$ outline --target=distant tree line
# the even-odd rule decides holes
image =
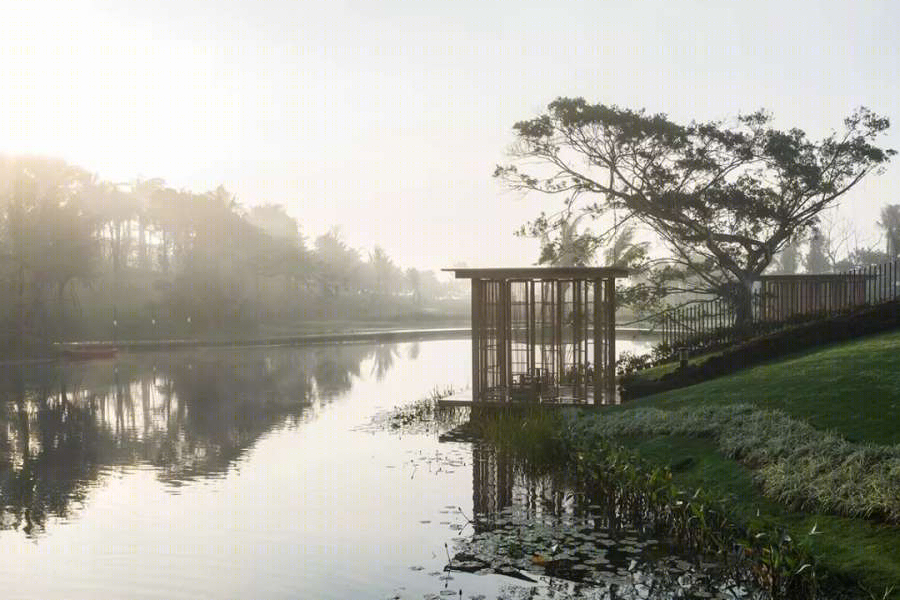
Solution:
[[[830,273],[838,273],[858,268],[890,262],[900,259],[900,204],[888,204],[881,207],[879,220],[876,224],[881,233],[880,239],[871,245],[862,244],[856,239],[849,224],[824,219],[804,238],[798,236],[790,240],[773,262],[770,272],[774,274],[791,274],[804,272],[813,274]]]
[[[202,193],[169,187],[163,179],[140,179],[124,183],[102,181],[88,171],[58,159],[0,156],[0,343],[8,350],[57,339],[242,332],[287,333],[307,321],[357,320],[413,317],[454,310],[465,304],[451,299],[462,292],[453,282],[441,282],[434,272],[399,268],[380,246],[367,253],[346,245],[336,227],[307,244],[296,221],[277,203],[244,208],[224,186]]]

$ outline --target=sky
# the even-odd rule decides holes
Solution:
[[[224,183],[245,207],[273,202],[285,205],[309,240],[338,224],[347,243],[367,251],[378,243],[402,266],[431,269],[454,265],[501,266],[532,264],[537,258],[537,242],[515,237],[514,230],[543,210],[552,213],[561,209],[561,198],[522,195],[504,189],[491,175],[496,164],[505,162],[515,122],[537,116],[557,96],[583,96],[589,101],[665,113],[677,121],[720,119],[766,107],[781,127],[800,127],[815,139],[827,134],[859,105],[892,119],[893,129],[880,143],[900,150],[900,4],[894,1],[816,2],[718,1],[559,1],[381,0],[361,1],[107,0],[87,1],[5,0],[0,21],[0,152],[58,156],[114,182],[161,176],[173,187],[203,191]],[[900,202],[900,169],[895,160],[880,177],[870,177],[845,197],[837,218],[851,222],[862,242],[877,240],[876,222],[881,205]]]

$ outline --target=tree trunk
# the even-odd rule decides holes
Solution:
[[[111,239],[111,250],[113,267],[113,271],[116,275],[119,273],[120,241],[119,237],[120,233],[119,228],[117,223],[110,223]]]
[[[163,273],[167,275],[169,272],[169,265],[168,246],[169,244],[167,232],[164,228],[162,234],[162,241],[159,254],[160,267]]]
[[[753,322],[753,280],[749,278],[742,278],[742,280],[730,282],[725,285],[724,297],[731,306],[734,316],[734,320],[733,324],[736,328],[743,329],[749,328]]]
[[[17,290],[15,325],[15,338],[12,345],[15,350],[19,350],[24,339],[25,329],[25,270],[24,266],[20,266],[18,271],[16,284]]]
[[[146,228],[145,220],[142,214],[138,216],[138,231],[139,235],[138,242],[139,249],[138,254],[139,265],[141,269],[147,269],[147,251]]]

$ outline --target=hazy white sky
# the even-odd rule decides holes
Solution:
[[[61,2],[6,0],[0,13],[0,152],[57,155],[114,181],[161,175],[172,185],[201,191],[223,183],[245,204],[284,203],[310,238],[339,223],[349,244],[366,248],[380,243],[401,265],[435,269],[461,260],[473,265],[531,264],[536,258],[535,243],[514,238],[511,232],[542,208],[556,212],[560,199],[520,197],[500,188],[490,175],[510,142],[513,122],[537,115],[554,97],[565,95],[665,113],[678,120],[721,118],[763,107],[773,111],[782,127],[799,126],[816,137],[836,127],[859,104],[891,118],[894,129],[884,144],[900,150],[900,4],[895,1],[815,2],[718,1],[584,2],[374,0],[363,2],[188,0]],[[895,164],[848,195],[843,210],[868,235],[883,203],[900,201],[900,166]]]

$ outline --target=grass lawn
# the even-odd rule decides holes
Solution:
[[[819,429],[832,431],[857,444],[900,445],[900,332],[893,332],[835,345],[798,355],[692,386],[643,398],[609,409],[617,412],[642,407],[673,409],[706,404],[750,404],[762,409],[778,409]],[[808,539],[823,567],[860,582],[879,599],[886,588],[896,586],[891,598],[900,598],[900,527],[882,524],[871,520],[797,511],[766,498],[756,483],[750,468],[721,454],[714,440],[673,436],[618,438],[623,444],[639,451],[642,456],[661,464],[686,466],[675,473],[676,482],[688,489],[700,487],[722,493],[738,519],[760,518],[787,527],[795,539]],[[814,526],[819,533],[809,537]]]
[[[673,408],[704,403],[718,404],[749,403],[761,408],[780,409],[791,416],[805,420],[816,428],[835,431],[850,441],[891,445],[900,443],[900,332],[891,332],[807,352],[778,362],[757,366],[740,372],[688,387],[638,399],[622,407],[651,406],[662,408]]]

